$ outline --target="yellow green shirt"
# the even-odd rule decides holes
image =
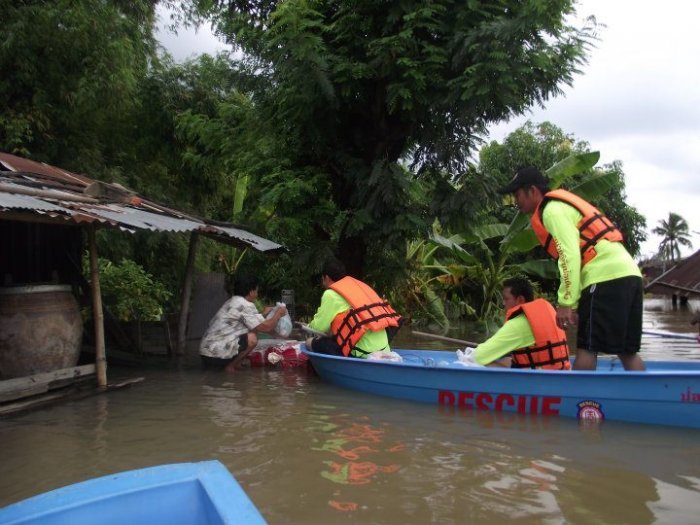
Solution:
[[[332,322],[339,313],[344,312],[350,309],[350,305],[340,294],[333,290],[327,289],[323,294],[320,305],[312,320],[308,325],[312,329],[326,333],[330,335]],[[371,352],[383,350],[390,350],[389,343],[386,331],[383,329],[375,332],[368,330],[355,346],[367,352]]]
[[[639,268],[622,243],[600,240],[595,247],[597,255],[581,269],[581,256],[579,244],[579,232],[576,226],[583,216],[576,208],[564,202],[552,200],[545,205],[542,216],[543,223],[546,229],[552,236],[559,255],[558,261],[560,284],[558,291],[558,305],[576,308],[583,289],[593,284],[629,276],[642,276]]]
[[[517,315],[504,323],[502,327],[490,338],[476,347],[473,357],[476,362],[483,365],[489,364],[505,356],[515,350],[531,346],[535,344],[535,338],[528,320],[525,315]]]

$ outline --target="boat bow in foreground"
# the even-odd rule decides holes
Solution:
[[[194,463],[171,464],[118,473],[74,484],[27,499],[0,509],[0,524],[7,525],[161,525],[265,525],[265,521],[247,495],[222,463],[217,460]]]

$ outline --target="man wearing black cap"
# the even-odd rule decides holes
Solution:
[[[563,329],[578,322],[577,349],[574,370],[595,370],[598,352],[618,355],[626,370],[645,370],[645,364],[638,354],[641,342],[643,286],[640,270],[622,243],[622,235],[609,219],[589,203],[567,190],[549,191],[547,178],[535,167],[519,169],[509,184],[498,191],[503,194],[512,193],[520,212],[531,215],[531,225],[540,242],[550,256],[557,260],[560,277],[560,285],[558,293],[557,321]]]

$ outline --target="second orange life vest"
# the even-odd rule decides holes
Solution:
[[[506,312],[506,321],[524,313],[533,332],[535,342],[532,346],[512,351],[512,368],[524,368],[562,370],[568,370],[572,368],[569,359],[569,350],[566,339],[566,333],[556,325],[556,312],[549,302],[541,298],[517,306],[510,309]]]
[[[581,253],[582,267],[596,256],[595,244],[600,240],[605,239],[612,242],[623,242],[623,237],[621,233],[610,220],[597,209],[585,200],[566,190],[554,190],[545,194],[543,199],[531,217],[531,225],[540,243],[551,257],[557,259],[559,255],[551,235],[546,229],[543,223],[542,216],[546,203],[551,200],[558,200],[566,203],[577,209],[583,216],[577,225],[580,240],[579,244]]]

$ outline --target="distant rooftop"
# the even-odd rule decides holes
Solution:
[[[695,295],[700,296],[700,250],[692,255],[680,261],[671,268],[653,280],[645,287],[645,291],[658,294]]]

